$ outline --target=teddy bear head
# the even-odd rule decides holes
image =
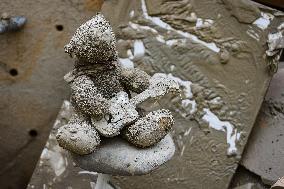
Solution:
[[[78,28],[68,44],[64,48],[65,52],[69,54],[71,57],[74,55],[79,59],[77,60],[91,64],[101,63],[107,64],[117,60],[116,41],[115,36],[109,23],[104,17],[101,13],[97,13],[94,17],[82,25]]]

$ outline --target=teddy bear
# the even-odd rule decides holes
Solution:
[[[137,107],[142,103],[150,99],[158,99],[169,93],[176,93],[180,90],[178,84],[164,74],[155,74],[152,77],[145,72],[137,68],[127,68],[122,66],[118,58],[118,54],[116,48],[116,39],[109,22],[104,17],[101,13],[97,13],[95,16],[78,28],[68,44],[64,48],[66,53],[75,58],[74,69],[63,77],[71,87],[71,95],[70,100],[75,112],[68,124],[59,128],[56,137],[59,145],[73,153],[84,155],[94,152],[99,146],[101,141],[108,137],[121,137],[126,140],[131,144],[139,148],[146,148],[155,145],[165,137],[169,132],[174,124],[174,120],[170,111],[166,109],[159,109],[146,114]]]

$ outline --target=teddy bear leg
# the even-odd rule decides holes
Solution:
[[[78,114],[74,114],[68,123],[68,124],[63,126],[59,128],[56,137],[58,142],[60,146],[74,153],[81,155],[89,154],[89,153],[93,152],[100,143],[100,138],[98,133],[87,118],[83,116],[79,116]]]
[[[164,109],[160,109],[162,110],[153,111],[146,115],[146,116],[139,119],[132,125],[129,126],[125,128],[122,134],[125,139],[129,142],[133,144],[138,147],[145,148],[154,145],[159,142],[168,134],[172,127],[174,123],[173,117],[170,112],[171,111]]]

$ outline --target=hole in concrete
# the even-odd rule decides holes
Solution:
[[[57,25],[55,26],[57,30],[58,31],[63,31],[64,28],[63,25]]]
[[[9,72],[11,76],[17,76],[18,74],[18,73],[17,69],[13,68],[12,69],[11,68]]]
[[[37,130],[33,129],[32,128],[29,132],[29,135],[32,137],[36,137],[38,134]]]
[[[280,56],[280,60],[278,61],[283,62],[284,60],[284,52],[283,50]]]

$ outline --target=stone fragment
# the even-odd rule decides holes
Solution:
[[[141,175],[146,174],[152,171],[157,168],[161,165],[169,160],[173,156],[175,151],[175,147],[171,136],[167,135],[164,139],[154,146],[144,149],[138,148],[130,144],[126,141],[118,137],[109,138],[103,141],[99,148],[93,153],[88,155],[81,156],[76,154],[72,154],[73,159],[77,165],[86,170],[105,174],[118,175]]]
[[[284,189],[284,177],[283,177],[279,179],[271,188],[272,189]]]
[[[226,64],[229,60],[230,58],[230,53],[226,50],[221,50],[220,53],[220,61],[222,64]]]
[[[60,146],[74,153],[80,154],[81,155],[88,154],[94,151],[96,147],[100,144],[100,138],[98,133],[94,127],[92,127],[90,122],[89,122],[84,118],[75,114],[68,123],[68,124],[59,128],[57,133],[56,138]]]
[[[162,109],[163,110],[159,110],[151,112],[147,115],[144,117],[137,120],[133,125],[129,126],[125,129],[123,133],[123,137],[128,141],[138,147],[140,147],[145,148],[153,145],[160,141],[170,131],[174,123],[173,117],[170,112],[170,111]]]
[[[253,4],[248,0],[238,0],[240,1],[232,0],[222,0],[225,4],[228,9],[234,17],[236,17],[239,22],[244,23],[251,23],[261,16],[260,11],[254,4]]]

